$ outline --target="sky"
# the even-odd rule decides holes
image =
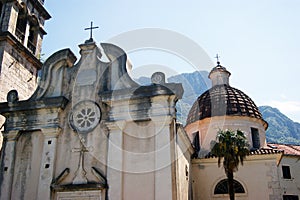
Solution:
[[[277,108],[294,121],[300,122],[300,92],[299,88],[300,65],[298,61],[300,53],[300,0],[254,0],[250,1],[236,0],[153,0],[149,1],[137,0],[112,0],[108,1],[96,0],[69,0],[55,1],[45,0],[45,6],[52,18],[45,23],[45,29],[48,33],[44,38],[42,51],[44,60],[59,49],[70,48],[79,59],[80,55],[78,45],[89,39],[89,32],[83,29],[89,27],[91,21],[100,28],[93,31],[93,37],[97,44],[101,42],[111,42],[120,45],[128,54],[133,67],[132,72],[133,76],[145,75],[149,76],[156,71],[160,70],[170,75],[198,70],[209,70],[216,65],[215,55],[219,53],[221,65],[231,72],[230,84],[244,92],[251,97],[258,106],[267,105]]]

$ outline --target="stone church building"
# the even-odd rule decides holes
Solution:
[[[217,158],[210,154],[210,142],[215,139],[218,128],[244,131],[250,145],[251,153],[235,175],[235,190],[237,199],[249,199],[292,200],[299,199],[300,191],[300,146],[267,144],[265,133],[268,126],[255,104],[248,95],[229,85],[230,72],[219,63],[211,71],[209,75],[213,87],[197,98],[189,113],[185,128],[176,119],[176,104],[182,97],[184,91],[180,83],[166,83],[164,74],[160,72],[153,73],[150,85],[142,86],[132,80],[128,73],[129,63],[126,52],[114,44],[102,43],[98,45],[92,38],[79,45],[80,51],[79,60],[68,48],[58,51],[52,55],[42,64],[39,59],[42,38],[46,33],[43,28],[44,21],[51,18],[43,6],[43,1],[1,0],[0,75],[1,93],[0,114],[5,117],[0,166],[0,199],[62,199],[93,199],[112,200],[116,199],[175,200],[187,200],[228,199],[226,179],[223,168],[218,168]],[[41,79],[37,85],[36,79],[38,69],[41,69]]]

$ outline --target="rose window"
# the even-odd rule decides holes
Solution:
[[[72,112],[70,116],[70,123],[73,129],[74,129],[79,132],[88,132],[94,129],[98,124],[100,120],[101,116],[101,112],[99,106],[93,102],[89,101],[85,101],[79,103],[75,105]]]

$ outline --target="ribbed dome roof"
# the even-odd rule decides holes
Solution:
[[[264,120],[263,119],[262,116],[257,107],[250,97],[241,91],[226,84],[216,85],[202,94],[195,102],[192,107],[188,115],[187,121],[186,125],[190,124],[196,121],[215,116],[223,116],[227,115],[234,116],[246,116]]]

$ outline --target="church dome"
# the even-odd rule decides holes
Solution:
[[[262,119],[262,116],[257,107],[250,97],[241,91],[228,85],[216,85],[202,94],[194,103],[188,115],[187,121],[187,125],[199,120],[201,120],[209,117],[218,116],[230,115],[237,116],[244,116],[253,117],[258,119]]]
[[[254,118],[262,120],[267,127],[267,123],[263,119],[261,114],[258,108],[250,97],[240,90],[230,86],[229,81],[230,72],[226,70],[226,68],[220,65],[218,61],[218,65],[211,70],[209,77],[212,81],[212,88],[203,93],[202,95],[197,98],[189,112],[187,119],[186,125],[188,125],[199,120],[216,116],[245,116]]]

